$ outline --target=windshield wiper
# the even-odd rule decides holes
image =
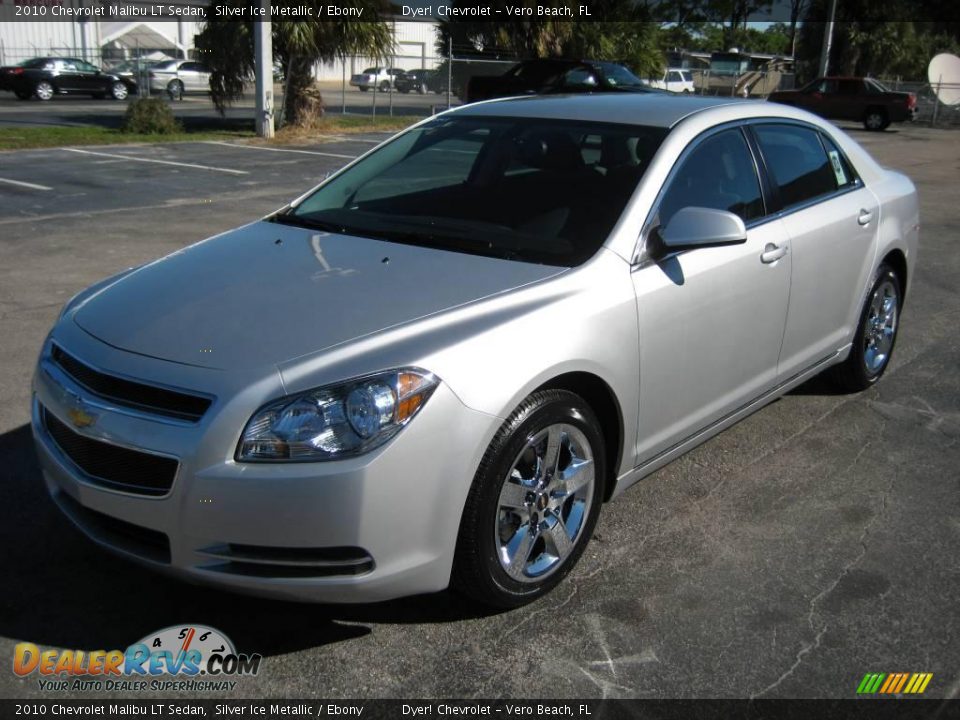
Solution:
[[[285,225],[336,233],[345,234],[350,232],[344,225],[314,219],[302,216],[294,215],[288,211],[275,214],[267,218],[267,221]]]

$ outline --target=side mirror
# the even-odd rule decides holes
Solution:
[[[746,241],[747,233],[743,220],[738,216],[728,211],[698,207],[685,207],[674,214],[666,226],[660,229],[659,235],[663,245],[672,250],[681,250],[739,244]]]

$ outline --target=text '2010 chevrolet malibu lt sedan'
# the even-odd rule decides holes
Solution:
[[[47,486],[57,504],[88,536],[114,550],[185,578],[259,595],[323,601],[373,601],[453,587],[500,608],[520,605],[549,592],[576,563],[593,531],[602,504],[677,456],[824,369],[849,391],[870,387],[888,366],[917,252],[919,225],[916,191],[908,178],[882,168],[842,131],[804,111],[764,103],[643,95],[525,98],[470,105],[424,121],[373,150],[275,214],[108,279],[72,298],[44,344],[34,382],[33,428]]]

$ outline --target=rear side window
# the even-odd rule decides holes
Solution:
[[[833,141],[825,135],[821,134],[821,138],[827,153],[835,178],[837,189],[845,189],[858,185],[858,179],[851,165]]]
[[[764,210],[759,182],[751,153],[740,130],[726,130],[708,138],[698,145],[683,162],[670,184],[661,202],[659,213],[659,224],[665,227],[677,211],[689,206],[725,210],[737,214],[746,222],[763,216]]]
[[[759,125],[755,130],[764,157],[778,187],[784,208],[788,208],[834,192],[839,187],[831,163],[816,131],[792,125]]]

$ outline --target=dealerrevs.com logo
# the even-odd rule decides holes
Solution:
[[[26,677],[36,673],[40,689],[48,691],[233,691],[238,676],[252,676],[258,674],[262,658],[260,654],[239,654],[228,637],[216,629],[200,625],[170,626],[147,636],[123,650],[68,650],[42,649],[32,643],[19,643],[14,647],[13,670],[17,676]]]

